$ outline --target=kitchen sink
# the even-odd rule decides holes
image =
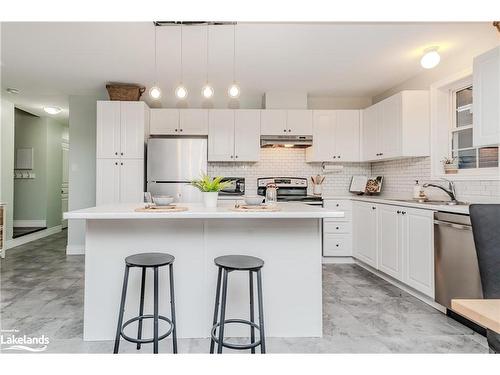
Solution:
[[[456,205],[465,206],[463,205],[468,205],[471,203],[458,201],[457,202],[447,201],[432,200],[424,201],[419,201],[412,199],[391,199],[395,201],[396,201],[412,203],[420,204],[439,205],[447,205],[451,206]]]

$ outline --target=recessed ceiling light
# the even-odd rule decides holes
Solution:
[[[20,92],[21,91],[15,88],[7,88],[6,91],[11,94],[19,94]]]
[[[53,106],[48,106],[43,108],[43,110],[47,113],[53,115],[55,115],[61,112],[62,110],[61,108]]]
[[[424,54],[421,59],[421,66],[426,69],[431,69],[438,65],[440,61],[440,56],[438,52],[437,53],[438,47],[431,47],[424,50]]]

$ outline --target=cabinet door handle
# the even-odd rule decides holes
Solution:
[[[291,129],[288,129],[288,132],[291,132]]]
[[[123,161],[122,163],[119,164],[122,165],[123,165]]]
[[[115,152],[115,155],[118,155],[118,152]]]
[[[333,159],[337,158],[335,157],[337,156],[333,156]]]
[[[339,247],[339,244],[336,244],[336,247]]]
[[[181,133],[183,130],[182,128],[178,130],[180,130]]]
[[[337,158],[341,158],[340,154]]]
[[[336,207],[339,207],[339,204],[337,202]]]
[[[233,158],[233,155],[231,155],[230,158]]]
[[[238,158],[238,155],[235,155],[235,158]]]
[[[285,129],[282,131],[287,132],[287,130]]]
[[[118,162],[115,162],[115,165],[118,165]]]
[[[339,230],[339,227],[337,225],[336,230]]]
[[[372,206],[372,210],[375,210],[377,208],[374,206]]]
[[[402,213],[401,212],[399,209],[397,212],[396,210],[397,214],[398,214]]]
[[[120,153],[122,157],[124,154],[122,151],[121,153]]]
[[[407,213],[404,211],[400,212],[404,215]]]
[[[179,131],[177,130],[179,129],[175,129],[175,132]]]

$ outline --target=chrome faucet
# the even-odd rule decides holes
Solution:
[[[441,179],[447,182],[448,182],[448,189],[440,185],[433,184],[431,183],[427,183],[422,186],[425,188],[430,187],[434,187],[442,190],[449,195],[449,196],[451,200],[450,204],[455,205],[453,204],[458,204],[458,202],[456,198],[456,192],[454,183],[451,181],[443,178]]]

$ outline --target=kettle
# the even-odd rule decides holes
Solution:
[[[272,183],[270,183],[266,185],[265,203],[269,205],[272,205],[277,203],[277,192],[278,188],[276,184]]]

